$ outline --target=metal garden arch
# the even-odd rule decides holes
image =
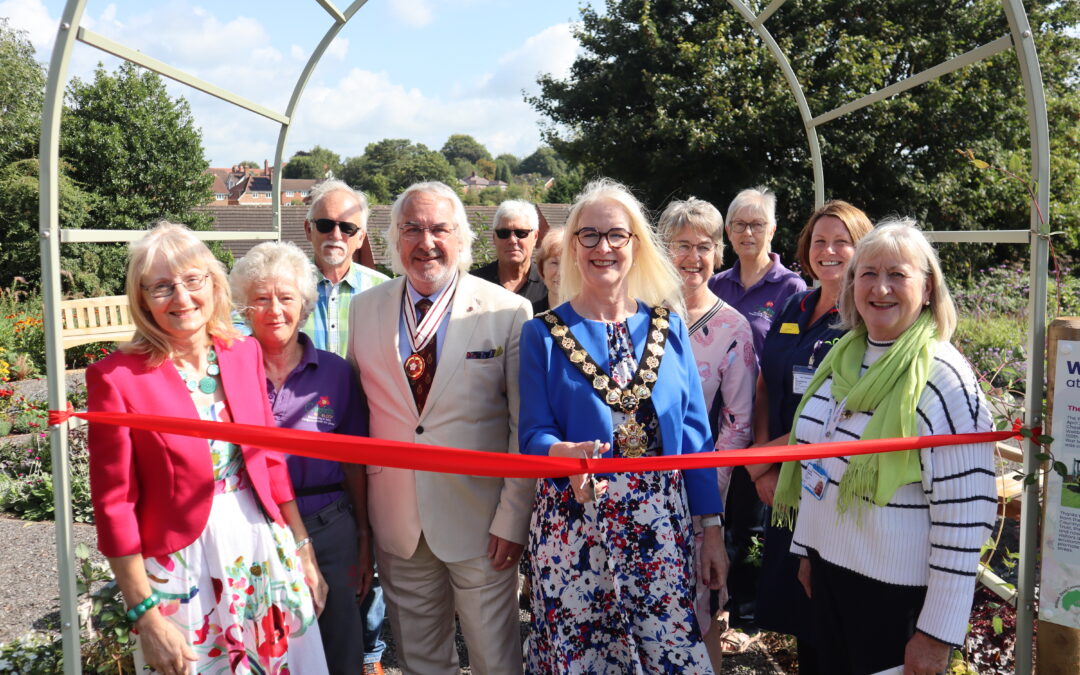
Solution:
[[[1045,351],[1045,316],[1049,243],[1037,213],[1049,214],[1049,137],[1042,78],[1032,32],[1021,0],[1001,0],[1010,32],[991,42],[913,76],[832,110],[814,115],[787,58],[764,24],[786,1],[774,0],[757,16],[743,0],[727,1],[748,22],[773,55],[796,101],[807,136],[812,164],[816,206],[823,203],[825,191],[818,128],[837,118],[1011,48],[1015,51],[1023,83],[1028,114],[1032,177],[1038,184],[1037,203],[1032,205],[1028,229],[973,232],[932,232],[934,241],[1025,244],[1030,247],[1030,272],[1027,393],[1029,402],[1024,423],[1030,426],[1041,424]],[[294,85],[292,95],[284,112],[273,111],[80,26],[87,0],[68,0],[63,12],[49,66],[40,140],[40,198],[39,229],[42,270],[49,408],[60,411],[67,403],[59,308],[61,297],[59,245],[74,242],[129,242],[142,236],[140,231],[60,229],[58,219],[58,157],[61,113],[70,57],[77,41],[107,52],[280,124],[274,166],[282,166],[283,153],[295,110],[314,69],[331,42],[368,0],[355,0],[342,11],[330,0],[314,0],[332,20]],[[56,531],[65,673],[80,674],[80,631],[76,614],[76,589],[73,560],[68,431],[76,422],[68,421],[50,428],[55,495]],[[1038,504],[1037,485],[1030,485],[1023,493],[1016,655],[1017,672],[1026,675],[1031,672],[1033,601]],[[203,240],[278,239],[280,231],[280,170],[272,174],[272,231],[260,233],[219,231],[198,233]],[[1030,441],[1025,453],[1025,473],[1038,469],[1035,447]]]

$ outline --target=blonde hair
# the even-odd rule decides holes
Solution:
[[[298,321],[303,324],[314,309],[317,298],[317,279],[315,266],[305,254],[292,242],[265,242],[254,247],[236,263],[229,277],[236,310],[249,321],[251,289],[256,283],[289,282],[296,287],[302,303]]]
[[[582,288],[582,275],[576,264],[574,252],[578,244],[576,234],[585,209],[604,201],[615,202],[627,214],[632,235],[633,259],[627,278],[627,289],[630,296],[652,306],[666,306],[680,315],[685,315],[681,279],[659,242],[645,215],[644,208],[625,186],[611,179],[601,178],[588,184],[574,202],[565,227],[567,234],[564,238],[560,260],[560,277],[559,302],[564,302],[579,294]]]
[[[537,247],[536,262],[540,276],[544,277],[543,267],[544,263],[549,259],[559,254],[560,256],[566,233],[566,227],[555,227],[548,230]]]
[[[120,347],[124,352],[147,355],[148,366],[156,367],[168,359],[173,349],[169,335],[157,325],[143,299],[142,277],[150,270],[159,255],[168,261],[170,270],[175,276],[194,268],[205,268],[210,275],[213,307],[206,329],[209,335],[221,340],[228,346],[241,334],[233,327],[230,314],[232,307],[230,289],[224,265],[216,259],[204,243],[184,225],[162,220],[155,223],[146,236],[130,244],[126,283],[126,290],[131,316],[136,328],[132,341]]]
[[[919,269],[930,283],[929,307],[936,324],[938,340],[948,342],[954,333],[957,321],[956,309],[945,281],[936,252],[930,243],[911,218],[887,218],[859,241],[845,273],[839,301],[840,328],[853,329],[863,325],[863,320],[856,308],[854,298],[854,280],[857,267],[864,258],[871,258],[883,253],[895,255]]]

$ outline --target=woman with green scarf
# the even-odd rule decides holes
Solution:
[[[866,675],[902,666],[906,675],[928,675],[946,670],[951,647],[963,643],[973,596],[980,549],[993,524],[996,505],[992,443],[983,443],[787,463],[782,467],[775,495],[774,523],[795,523],[791,551],[801,557],[799,577],[811,601],[822,673]],[[791,443],[807,443],[991,431],[990,414],[970,365],[950,343],[957,315],[933,248],[909,219],[883,223],[859,242],[844,277],[840,300],[841,325],[850,331],[834,346],[812,376],[797,412]]]

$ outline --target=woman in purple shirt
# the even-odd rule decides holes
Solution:
[[[268,242],[255,247],[235,265],[230,278],[236,305],[262,347],[268,398],[278,427],[367,436],[367,412],[356,379],[346,361],[335,354],[315,348],[310,338],[299,331],[313,308],[317,297],[315,268],[299,248],[290,243]],[[325,610],[320,618],[320,630],[330,673],[355,673],[364,661],[363,618],[359,603],[372,584],[373,562],[366,506],[365,467],[297,456],[287,456],[288,471],[294,486],[298,507],[329,589]]]
[[[755,353],[760,354],[773,317],[791,295],[804,291],[807,285],[799,276],[782,265],[777,254],[769,250],[777,226],[775,217],[776,195],[763,186],[741,190],[729,206],[725,228],[729,241],[738,258],[732,267],[712,277],[707,285],[715,295],[741,312],[750,323]],[[728,579],[730,627],[753,631],[758,568],[746,561],[755,536],[763,539],[767,509],[758,497],[752,480],[744,467],[737,467],[733,470],[726,503],[727,524],[726,541],[731,562]],[[747,633],[730,630],[721,638],[726,652],[743,652],[750,642]]]
[[[722,300],[738,309],[749,321],[753,332],[755,353],[759,354],[773,317],[790,295],[806,290],[806,285],[800,276],[783,265],[777,254],[771,252],[771,243],[777,227],[775,217],[776,195],[763,186],[741,190],[729,206],[725,231],[737,258],[732,267],[713,276],[708,283],[709,289]]]

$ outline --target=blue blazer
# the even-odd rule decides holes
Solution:
[[[545,322],[536,317],[524,324],[521,340],[519,436],[521,453],[546,455],[552,444],[563,441],[580,442],[598,439],[614,443],[611,410],[553,340]],[[658,417],[664,456],[712,451],[714,445],[700,381],[685,325],[680,316],[669,314],[670,326],[667,345],[652,393],[652,401]],[[603,323],[584,319],[567,302],[552,310],[567,324],[582,346],[607,373],[609,359],[606,331]],[[683,471],[691,515],[723,512],[723,505],[719,493],[715,468]],[[637,313],[627,320],[637,360],[642,360],[650,324],[648,307],[639,300]],[[566,478],[552,481],[562,490],[569,484]]]

